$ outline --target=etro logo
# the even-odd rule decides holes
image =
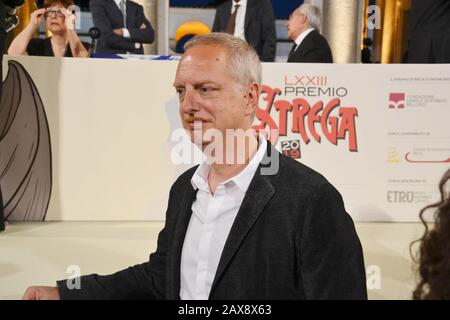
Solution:
[[[389,98],[389,109],[404,109],[405,107],[405,97],[406,97],[405,93],[390,93]]]

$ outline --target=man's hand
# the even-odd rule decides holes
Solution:
[[[60,300],[60,298],[59,291],[57,287],[41,286],[35,286],[27,288],[23,297],[22,300]]]
[[[123,31],[120,27],[119,29],[113,29],[113,32],[118,35],[121,36],[123,36]]]

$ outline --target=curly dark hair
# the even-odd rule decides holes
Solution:
[[[410,252],[414,262],[418,264],[418,273],[420,280],[413,293],[413,300],[437,300],[450,299],[450,197],[447,183],[450,179],[450,169],[446,171],[439,184],[441,198],[439,202],[427,206],[420,211],[420,219],[425,227],[425,231],[422,237],[411,244],[410,248]],[[435,221],[434,229],[430,229],[424,217],[424,212],[430,209],[435,209],[434,215]],[[421,243],[417,258],[412,253],[412,248],[415,243]]]

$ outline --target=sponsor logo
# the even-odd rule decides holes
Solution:
[[[387,162],[395,164],[396,163],[400,163],[400,157],[397,149],[395,148],[390,148],[388,151],[387,158]]]
[[[389,109],[404,109],[405,107],[405,102],[406,94],[404,93],[390,93],[389,98]]]
[[[396,191],[390,190],[392,191],[387,191],[387,202],[390,203],[413,203],[414,201],[414,192],[412,191]]]

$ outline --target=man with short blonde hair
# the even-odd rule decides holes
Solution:
[[[247,42],[241,41],[235,37],[231,37],[224,33],[213,33],[195,37],[193,38],[186,43],[185,50],[189,49],[196,46],[221,46],[228,49],[230,52],[229,57],[231,70],[237,81],[243,85],[246,85],[251,82],[255,82],[261,85],[261,63],[255,51]]]
[[[179,299],[187,300],[228,299],[367,299],[365,273],[362,249],[351,218],[346,212],[341,195],[323,176],[302,164],[279,153],[265,138],[250,130],[260,94],[258,62],[246,43],[230,35],[213,34],[197,36],[189,43],[178,65],[174,85],[179,101],[181,122],[192,140],[204,153],[214,144],[233,146],[244,155],[244,161],[221,163],[217,161],[205,162],[184,172],[171,187],[164,229],[160,232],[156,251],[150,255],[149,261],[106,276],[92,275],[80,277],[81,289],[69,289],[66,281],[58,281],[58,288],[30,287],[25,294],[25,298],[102,299]],[[230,131],[251,131],[245,137],[250,143],[234,145],[234,138],[219,133]],[[229,65],[242,54],[251,58],[249,64],[243,66],[242,75]],[[276,170],[265,174],[264,168],[273,164],[277,163]],[[208,133],[212,131],[218,133],[213,140]]]

